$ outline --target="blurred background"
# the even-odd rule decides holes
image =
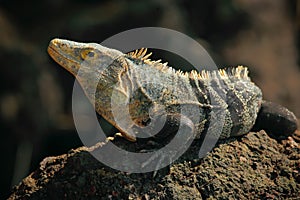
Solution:
[[[71,97],[74,78],[50,59],[46,51],[49,41],[56,37],[78,41],[93,42],[101,42],[107,38],[122,31],[134,28],[148,26],[156,26],[170,28],[184,33],[198,41],[206,47],[218,66],[222,67],[235,66],[241,64],[249,66],[251,79],[263,90],[264,98],[285,105],[300,118],[300,78],[299,55],[300,0],[226,0],[220,1],[214,0],[206,1],[192,0],[188,1],[182,0],[151,0],[147,1],[129,0],[48,0],[41,1],[33,0],[22,1],[18,0],[0,0],[0,132],[1,136],[0,145],[1,149],[0,182],[0,198],[5,198],[9,194],[10,188],[38,167],[38,163],[47,156],[59,155],[82,145],[74,126],[71,107]],[[167,59],[172,66],[183,66],[177,63],[176,58]]]

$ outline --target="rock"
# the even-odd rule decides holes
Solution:
[[[263,101],[254,126],[252,129],[252,131],[266,130],[265,131],[270,134],[275,135],[278,137],[286,137],[292,134],[297,130],[298,126],[297,118],[296,117],[293,112],[290,111],[286,108],[278,104],[271,102],[267,101]]]
[[[13,189],[10,199],[83,199],[87,198],[92,199],[201,199],[242,199],[295,198],[300,196],[300,180],[299,176],[300,164],[300,151],[299,140],[295,140],[291,137],[284,141],[278,141],[269,137],[264,131],[252,132],[240,138],[234,138],[222,141],[203,159],[198,159],[199,141],[194,141],[190,149],[173,164],[158,171],[154,178],[153,173],[131,174],[114,170],[99,162],[88,152],[94,149],[83,147],[70,151],[64,155],[46,158],[40,163],[40,167],[23,180],[20,184]],[[298,136],[294,137],[299,139],[300,134],[297,130]]]

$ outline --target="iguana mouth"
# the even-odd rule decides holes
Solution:
[[[50,42],[47,50],[52,59],[54,60],[60,65],[66,69],[66,70],[75,75],[77,75],[78,71],[80,67],[80,62],[75,56],[71,56],[73,55],[72,50],[73,52],[73,49],[69,47],[67,43],[62,43],[63,40],[58,39],[54,39],[51,41]]]
[[[49,45],[47,50],[49,54],[54,60],[60,64],[63,64],[63,60],[67,61],[67,63],[72,62],[70,63],[79,64],[79,62],[75,60],[76,59],[70,57],[69,55],[64,52],[61,52],[60,48],[57,46],[54,40],[52,40]]]

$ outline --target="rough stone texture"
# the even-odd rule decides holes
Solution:
[[[284,140],[271,139],[263,130],[259,132],[252,132],[240,138],[234,138],[220,142],[218,146],[203,159],[197,159],[199,141],[195,141],[190,149],[178,160],[172,165],[161,170],[153,178],[153,173],[137,174],[129,174],[117,171],[103,165],[92,157],[87,148],[83,147],[70,151],[66,154],[55,157],[47,157],[40,163],[40,167],[23,180],[20,184],[13,189],[10,199],[43,199],[47,198],[56,199],[176,199],[288,199],[295,199],[300,196],[300,132],[298,131],[293,135]],[[121,145],[125,141],[119,141]]]

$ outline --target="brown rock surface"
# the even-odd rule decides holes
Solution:
[[[276,199],[297,198],[300,194],[300,149],[299,142],[300,131],[296,132],[294,136],[281,141],[270,138],[264,131],[250,133],[241,138],[231,139],[222,142],[202,160],[197,158],[199,141],[194,141],[193,145],[182,157],[169,167],[159,170],[154,178],[153,173],[137,174],[129,174],[114,170],[100,163],[89,153],[87,148],[83,147],[70,151],[66,154],[55,157],[47,157],[40,163],[40,167],[23,180],[20,184],[13,189],[10,199],[83,199],[87,198],[92,199],[210,199],[218,198],[225,199]]]

